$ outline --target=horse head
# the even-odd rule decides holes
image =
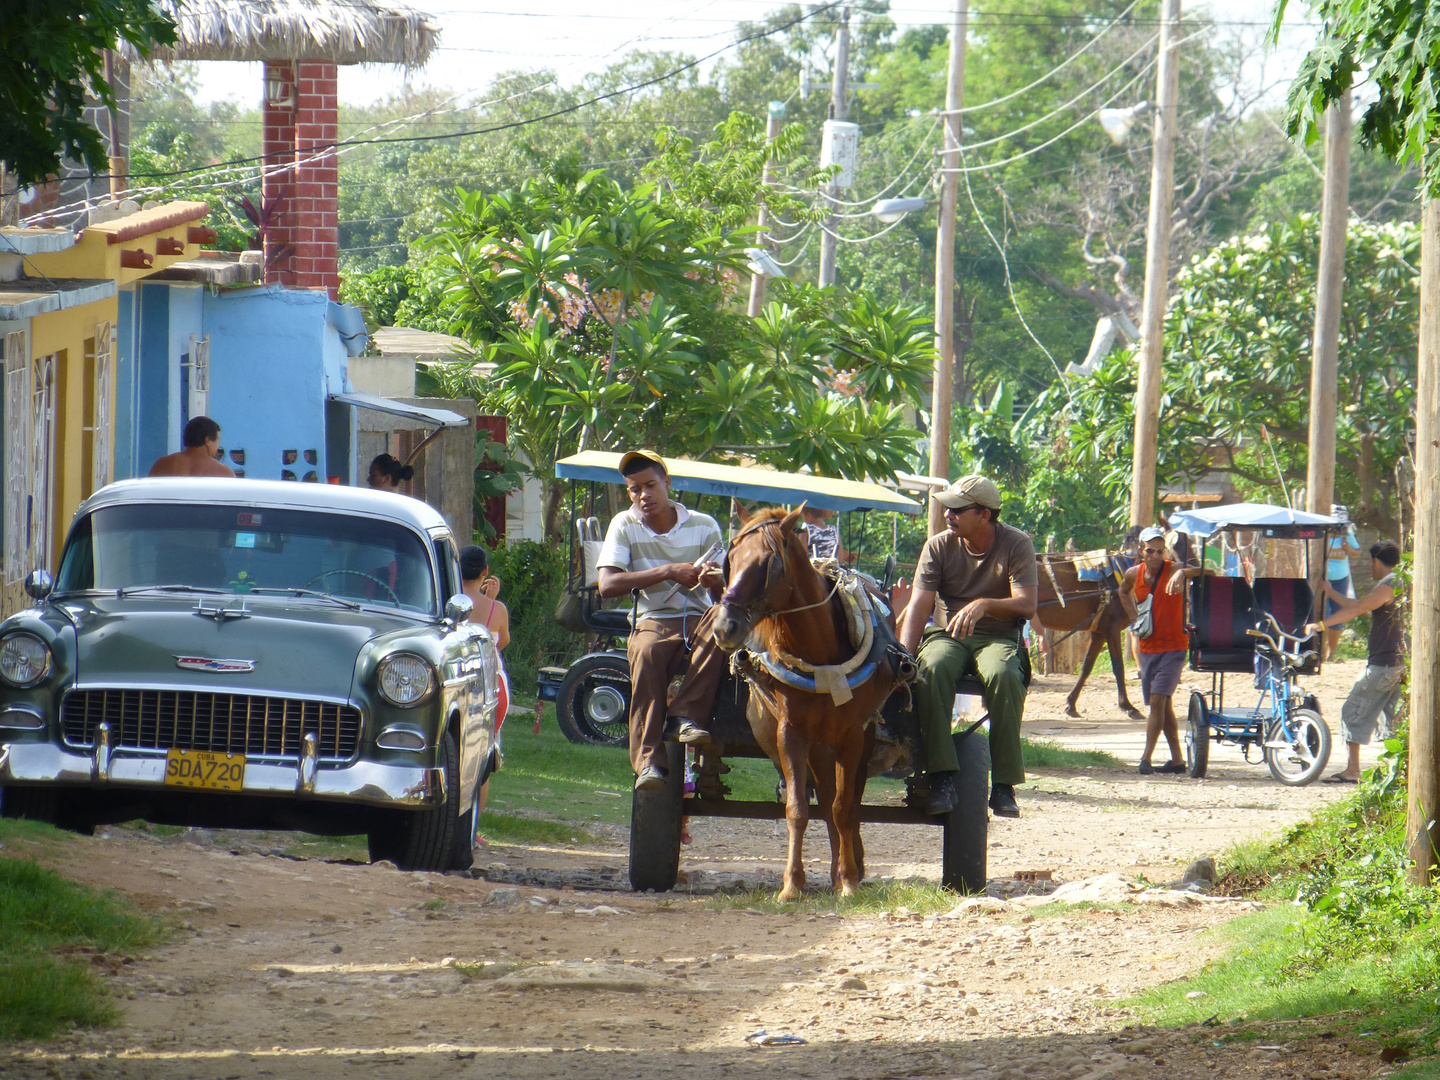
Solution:
[[[720,599],[720,611],[714,623],[714,635],[717,643],[728,652],[743,646],[755,624],[786,605],[792,588],[787,577],[787,565],[791,559],[805,560],[804,544],[794,532],[804,505],[788,514],[778,509],[765,511],[755,516],[731,542],[725,556],[724,574],[726,588]]]

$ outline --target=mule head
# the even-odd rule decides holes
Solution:
[[[778,509],[764,511],[754,517],[732,541],[725,557],[725,590],[720,600],[720,610],[713,624],[715,641],[723,650],[733,651],[743,646],[757,622],[785,603],[790,591],[786,576],[787,554],[793,544],[797,557],[804,558],[801,542],[794,532],[804,505],[788,514]]]

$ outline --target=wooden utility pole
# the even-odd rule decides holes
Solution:
[[[939,208],[936,239],[935,285],[935,359],[932,380],[932,394],[929,473],[933,477],[948,478],[950,471],[950,444],[954,353],[954,246],[959,173],[966,41],[968,29],[968,0],[955,0],[951,31]],[[944,508],[931,498],[928,508],[928,533],[934,535],[945,529]]]
[[[1427,199],[1423,209],[1416,417],[1415,489],[1412,597],[1411,696],[1407,830],[1412,880],[1423,885],[1436,870],[1436,845],[1440,843],[1440,744],[1440,200]]]
[[[1131,525],[1152,525],[1155,513],[1158,414],[1161,395],[1164,321],[1168,288],[1168,264],[1173,178],[1174,139],[1177,119],[1179,21],[1181,10],[1180,0],[1164,0],[1160,30],[1156,101],[1154,118],[1152,175],[1147,236],[1147,249],[1132,462]]]
[[[831,119],[844,122],[847,112],[847,78],[849,58],[850,21],[850,9],[847,5],[842,11],[832,83]],[[836,275],[838,219],[833,214],[822,223],[818,284],[822,287],[833,284]],[[832,180],[826,187],[826,199],[834,206],[838,202],[839,184]]]
[[[752,280],[747,312],[750,318],[758,318],[764,302],[765,284],[765,275],[761,273],[752,275]],[[770,101],[767,123],[767,146],[774,143],[778,136],[785,113],[786,107],[784,101]],[[769,238],[765,231],[768,221],[768,212],[763,202],[759,208],[757,222],[759,231],[756,242],[760,248],[769,248]],[[762,173],[762,185],[770,185],[772,181],[770,163],[767,156]]]
[[[1351,94],[1347,91],[1326,113],[1324,189],[1312,359],[1311,391],[1309,412],[1306,508],[1313,513],[1328,515],[1333,502],[1335,474],[1339,328],[1343,301],[1345,248],[1348,218],[1351,129]]]

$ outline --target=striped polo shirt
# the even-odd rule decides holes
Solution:
[[[666,534],[657,534],[648,527],[634,508],[623,511],[612,519],[597,564],[626,572],[642,571],[673,563],[694,563],[714,544],[722,542],[722,534],[716,521],[706,514],[689,511],[684,505],[671,500],[670,504],[677,514],[677,524]],[[678,588],[673,581],[662,581],[640,591],[636,618],[677,618],[702,614],[712,605],[707,590],[699,585],[688,591]]]

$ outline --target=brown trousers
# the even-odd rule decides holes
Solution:
[[[728,664],[728,655],[715,643],[711,628],[718,606],[714,606],[700,619],[641,619],[627,641],[632,690],[629,723],[631,762],[636,774],[648,766],[663,768],[668,764],[663,745],[665,725],[668,715],[688,719],[698,727],[707,728],[716,692]],[[689,670],[672,701],[668,697],[670,684],[685,665],[687,629],[691,648]]]

